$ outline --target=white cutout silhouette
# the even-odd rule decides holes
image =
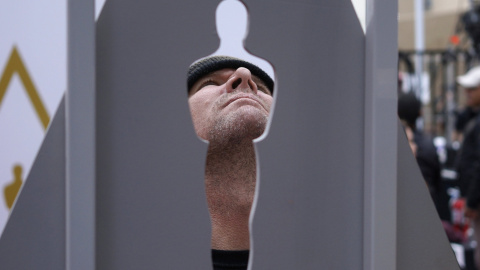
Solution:
[[[227,55],[243,59],[256,65],[262,69],[272,78],[274,78],[274,70],[270,63],[261,58],[254,56],[244,49],[244,41],[248,34],[248,13],[246,8],[242,2],[237,0],[224,0],[218,5],[216,12],[216,20],[217,32],[220,39],[220,47],[211,55]]]

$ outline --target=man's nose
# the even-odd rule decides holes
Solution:
[[[256,94],[257,92],[257,86],[255,82],[253,81],[251,73],[247,68],[241,67],[234,72],[229,80],[228,79],[227,86],[227,92],[231,92],[239,90],[244,91],[251,91]]]

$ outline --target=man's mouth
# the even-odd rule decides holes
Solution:
[[[267,111],[263,103],[259,98],[253,95],[249,94],[238,94],[232,97],[226,102],[224,107],[226,107],[232,103],[238,100],[243,99],[247,99],[252,100],[255,102],[259,103],[262,107],[264,109]]]

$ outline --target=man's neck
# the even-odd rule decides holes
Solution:
[[[256,181],[256,169],[255,152],[253,142],[249,140],[243,143],[232,143],[225,145],[220,145],[210,144],[207,156],[206,172],[205,176],[207,200],[212,222],[212,248],[223,250],[242,250],[249,249],[249,227],[248,227],[250,211],[254,197]]]

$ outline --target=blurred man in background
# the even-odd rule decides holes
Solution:
[[[480,118],[477,116],[480,109],[480,67],[475,67],[470,70],[464,75],[457,77],[457,83],[465,89],[467,100],[466,104],[468,108],[463,125],[463,142],[458,156],[457,169],[462,197],[466,197],[466,205],[465,216],[469,218],[472,222],[472,226],[474,229],[474,236],[477,243],[480,243]],[[475,249],[475,262],[477,269],[480,269],[480,248]]]

